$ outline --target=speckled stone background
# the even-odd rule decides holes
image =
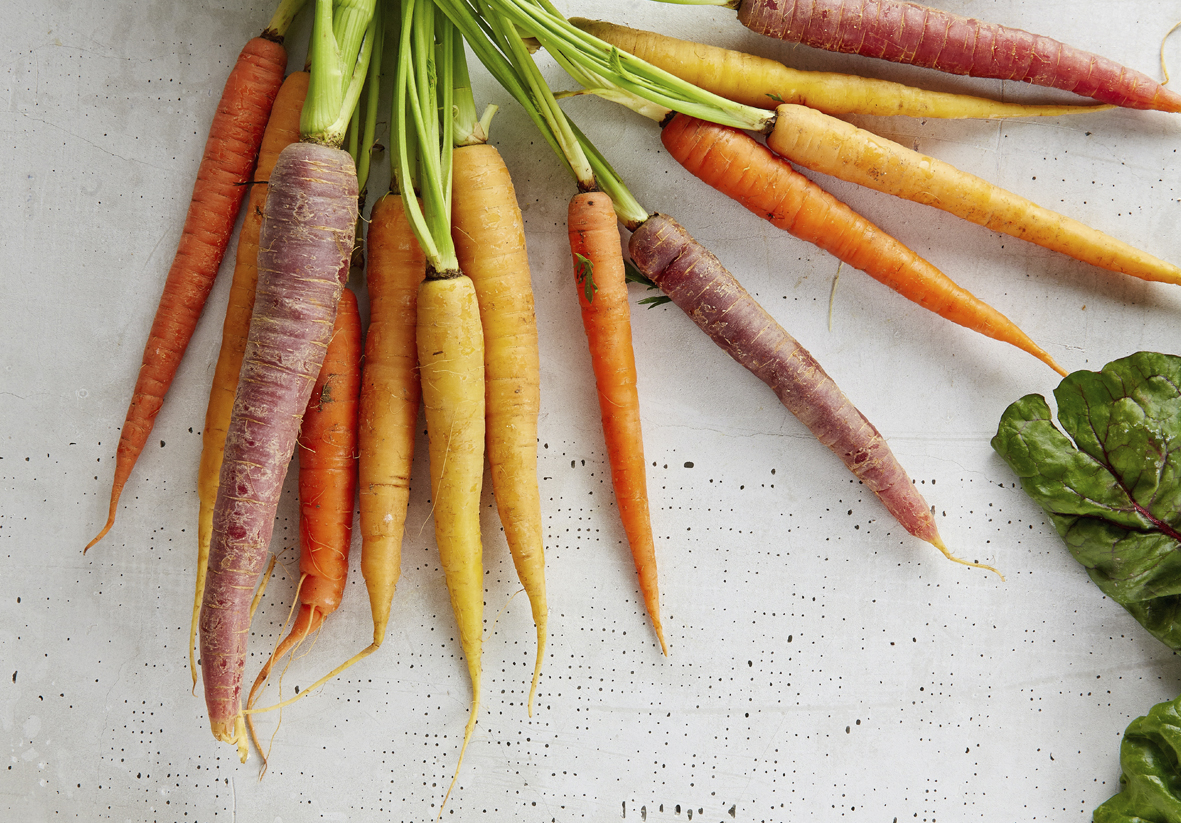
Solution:
[[[1004,406],[1028,392],[1050,393],[1058,378],[1033,358],[940,321],[861,274],[832,259],[717,196],[665,156],[653,125],[601,101],[580,98],[567,106],[648,207],[677,215],[810,350],[886,437],[936,512],[952,550],[1002,569],[1008,580],[951,563],[895,526],[881,505],[758,384],[672,307],[633,311],[669,658],[662,659],[645,615],[612,498],[564,231],[570,181],[520,110],[477,71],[478,101],[502,103],[491,133],[511,168],[527,224],[543,356],[540,473],[548,551],[552,635],[534,718],[524,712],[535,640],[487,491],[484,712],[444,819],[492,821],[1082,821],[1117,788],[1119,735],[1132,718],[1181,691],[1181,663],[1092,585],[988,444]],[[159,290],[178,237],[205,132],[230,63],[271,14],[271,1],[161,3],[50,0],[7,4],[0,68],[0,142],[8,161],[0,182],[0,310],[6,335],[0,365],[0,819],[16,821],[428,821],[437,817],[466,719],[469,688],[433,543],[424,459],[416,463],[402,574],[382,651],[282,716],[265,779],[209,735],[201,698],[191,695],[186,650],[195,561],[196,461],[229,277],[220,279],[109,537],[84,558],[80,550],[104,519],[115,445]],[[857,119],[863,125],[1001,184],[1174,262],[1181,261],[1181,118],[1120,110],[1066,119],[1003,123]],[[1181,352],[1181,290],[1112,275],[912,204],[823,179],[824,184],[1014,320],[1069,369],[1093,368],[1140,349]],[[797,67],[842,70],[1012,99],[1065,100],[1068,95],[955,78],[796,48],[747,33],[729,11],[616,0],[564,0],[562,8],[773,56]],[[1022,3],[1018,0],[941,0],[948,9],[1049,34],[1159,76],[1158,47],[1178,11],[1154,0]],[[367,643],[370,615],[358,573],[319,639],[283,675],[286,696]],[[293,591],[297,531],[290,494],[280,509],[273,547],[281,562],[254,623],[249,671],[255,671],[282,630]],[[306,20],[296,25],[291,66],[302,64]],[[1181,39],[1164,50],[1181,72]]]

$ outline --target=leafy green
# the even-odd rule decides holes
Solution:
[[[1025,491],[1046,511],[1071,553],[1085,567],[1093,582],[1171,649],[1181,648],[1181,497],[1181,357],[1149,352],[1141,352],[1108,364],[1099,372],[1078,371],[1065,378],[1054,392],[1061,430],[1055,426],[1046,400],[1037,394],[1023,397],[1005,410],[991,445],[1017,474]]]
[[[1157,704],[1144,716],[1135,719],[1127,728],[1120,746],[1121,790],[1097,808],[1093,815],[1093,823],[1174,823],[1181,820],[1181,696],[1173,700]]]

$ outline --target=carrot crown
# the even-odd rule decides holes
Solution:
[[[262,33],[263,37],[278,42],[282,42],[287,30],[294,18],[305,4],[306,0],[281,0],[267,26]]]

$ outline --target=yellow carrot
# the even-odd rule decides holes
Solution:
[[[459,759],[461,763],[475,726],[480,702],[481,655],[483,624],[483,575],[480,506],[484,457],[485,425],[484,347],[475,289],[469,278],[453,270],[438,278],[432,270],[419,288],[417,308],[417,347],[427,428],[433,512],[436,541],[472,685],[472,700]]]
[[[537,634],[535,666],[527,706],[531,715],[546,643],[547,618],[542,517],[536,467],[538,414],[540,406],[540,360],[523,220],[509,173],[497,149],[485,143],[457,148],[454,152],[452,234],[461,270],[475,283],[485,345],[487,450],[496,505],[517,573],[530,601]]]
[[[931,91],[894,82],[840,73],[797,70],[771,59],[601,21],[573,18],[569,21],[581,29],[661,69],[720,96],[750,106],[771,109],[782,103],[805,105],[828,114],[899,115],[914,117],[986,119],[1037,116],[1059,116],[1115,108],[1110,105],[1027,105],[1001,102],[975,96]]]
[[[1152,281],[1181,284],[1181,269],[1088,226],[1050,210],[937,159],[918,153],[858,127],[803,106],[785,105],[778,107],[774,125],[767,137],[768,146],[783,157],[806,168],[880,191],[941,209],[992,230],[1026,240],[1099,267]]]

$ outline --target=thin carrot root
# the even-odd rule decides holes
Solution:
[[[952,554],[946,546],[941,538],[928,541],[944,555],[948,559],[957,563],[972,567],[980,568],[995,573],[1003,582],[1005,579],[1004,575],[992,566],[977,562],[967,561]]]

